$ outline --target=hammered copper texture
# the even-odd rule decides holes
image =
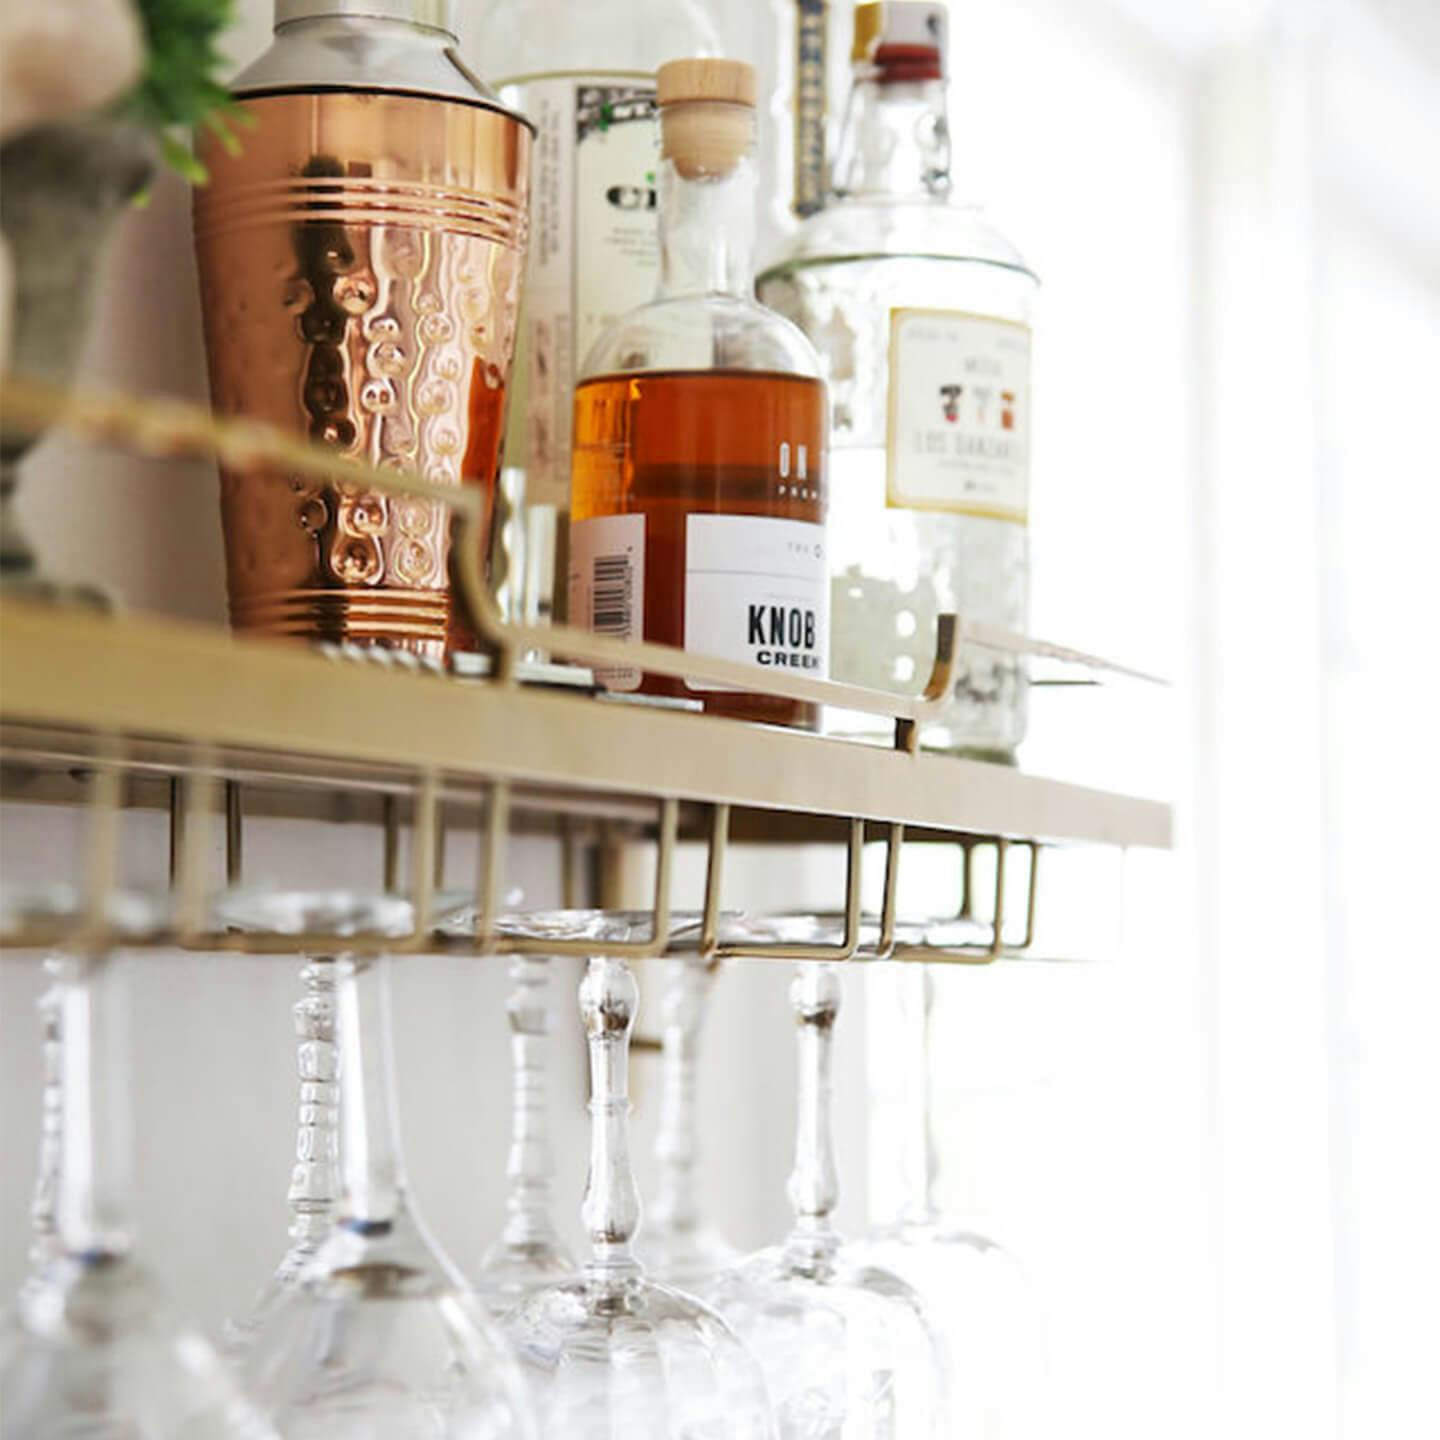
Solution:
[[[211,179],[195,195],[195,224],[213,405],[217,413],[274,422],[381,466],[411,471],[442,485],[483,485],[493,507],[526,241],[530,131],[507,114],[476,106],[399,94],[324,92],[261,96],[245,100],[237,154],[210,140],[201,153]],[[381,643],[437,658],[456,640],[449,579],[450,518],[444,507],[273,472],[241,475],[221,469],[221,495],[231,619],[236,628],[307,638]]]

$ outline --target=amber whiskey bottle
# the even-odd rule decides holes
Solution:
[[[754,664],[780,674],[825,677],[829,650],[829,589],[826,549],[826,397],[815,350],[796,327],[753,300],[755,72],[739,62],[686,60],[662,66],[656,83],[660,118],[659,214],[661,277],[657,299],[629,313],[602,335],[584,362],[575,398],[569,594],[571,621],[614,636],[640,638]],[[800,702],[626,671],[603,677],[612,688],[700,699],[707,713],[812,728],[816,708]]]

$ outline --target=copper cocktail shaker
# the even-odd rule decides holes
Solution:
[[[527,234],[531,129],[465,69],[456,52],[453,0],[276,0],[275,44],[232,87],[244,113],[235,154],[211,137],[200,149],[211,180],[195,194],[195,224],[213,405],[219,414],[275,422],[365,460],[448,485],[496,486]],[[236,628],[298,637],[384,644],[436,659],[464,642],[453,614],[449,562],[451,523],[443,505],[270,475],[221,472],[221,495],[231,619]]]

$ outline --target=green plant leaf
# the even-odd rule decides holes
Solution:
[[[239,116],[229,93],[217,78],[223,62],[217,40],[233,19],[234,0],[135,0],[145,36],[145,65],[139,82],[121,108],[158,135],[165,161],[196,184],[204,181],[206,172],[177,131],[207,125],[232,146],[237,143],[226,121]]]

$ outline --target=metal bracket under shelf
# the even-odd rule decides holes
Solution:
[[[642,939],[522,935],[502,930],[505,866],[510,833],[510,783],[495,779],[485,787],[479,824],[483,839],[469,907],[475,921],[463,936],[444,929],[438,906],[446,834],[435,773],[421,774],[410,800],[408,819],[393,796],[383,807],[384,860],[377,893],[409,900],[411,923],[402,933],[358,934],[334,931],[256,933],[216,927],[212,922],[223,894],[243,889],[245,810],[241,783],[224,779],[201,757],[172,781],[169,838],[170,889],[149,921],[135,921],[117,884],[120,816],[124,808],[126,761],[123,747],[113,742],[94,756],[86,776],[87,828],[82,884],[76,893],[13,908],[0,927],[0,948],[97,954],[121,947],[258,954],[373,953],[544,954],[653,959],[672,953],[671,888],[679,829],[680,803],[671,797],[657,802],[653,831],[656,848],[655,882]],[[913,960],[979,963],[1025,955],[1034,941],[1040,843],[997,836],[954,836],[962,867],[962,899],[954,920],[976,925],[973,862],[978,847],[995,848],[995,880],[988,935],[959,944],[898,941],[897,880],[906,839],[903,823],[886,828],[884,897],[875,939],[864,945],[861,888],[866,827],[858,818],[848,821],[846,880],[837,938],[831,939],[816,921],[810,939],[726,938],[725,866],[730,847],[731,807],[716,802],[708,807],[705,897],[695,949],[711,960],[740,958],[794,961]],[[1025,930],[1020,938],[1006,937],[1007,855],[1015,847],[1029,853]],[[210,875],[216,828],[223,830],[224,885],[217,889]],[[943,931],[946,919],[931,918],[923,928]],[[408,863],[401,866],[402,840],[408,831]]]

